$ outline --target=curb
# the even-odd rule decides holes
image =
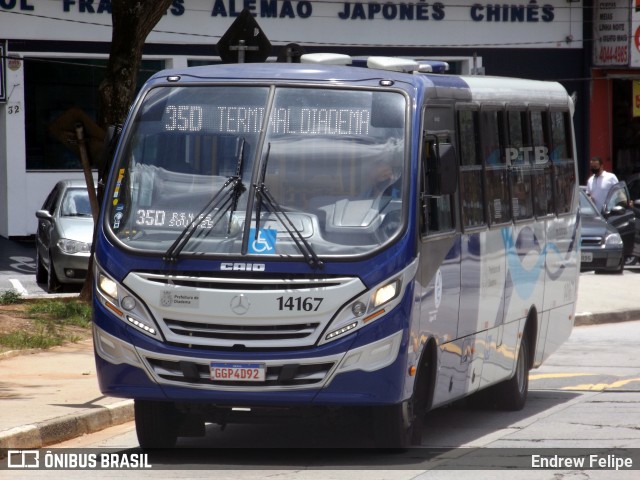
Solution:
[[[640,320],[640,309],[633,309],[629,310],[597,313],[586,312],[576,313],[575,318],[574,326],[582,326],[603,324],[610,323],[616,323],[630,321]]]
[[[40,448],[75,438],[83,435],[100,431],[109,427],[132,421],[134,417],[133,400],[126,400],[109,405],[97,407],[89,410],[63,416],[37,423],[13,428],[0,433],[0,449],[25,449]]]

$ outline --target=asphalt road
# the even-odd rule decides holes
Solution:
[[[621,471],[580,468],[550,468],[543,471],[525,468],[484,470],[483,458],[500,464],[502,457],[524,461],[529,468],[533,456],[544,452],[562,455],[571,452],[588,456],[604,451],[610,454],[625,452],[640,465],[640,430],[636,427],[640,414],[640,368],[636,360],[637,345],[640,341],[640,321],[577,327],[567,342],[540,368],[531,372],[529,399],[523,411],[507,412],[457,405],[441,408],[429,413],[423,426],[421,448],[400,452],[370,449],[367,422],[356,416],[337,416],[327,419],[296,419],[278,424],[248,425],[230,425],[223,431],[216,425],[208,425],[205,438],[181,438],[175,451],[149,452],[154,478],[215,478],[221,480],[249,480],[272,477],[284,480],[303,479],[449,479],[453,480],[487,478],[499,480],[526,479],[637,479],[638,464],[634,470]],[[56,445],[51,448],[85,449],[90,448],[126,453],[139,452],[133,422]],[[115,472],[91,472],[95,478],[110,478]],[[456,470],[431,470],[437,466],[447,466]],[[133,472],[119,472],[125,478],[134,478]]]
[[[24,296],[36,297],[49,295],[46,291],[46,285],[37,283],[35,278],[36,266],[35,241],[21,241],[21,242],[10,240],[0,237],[0,293],[9,290],[13,290]],[[76,293],[80,291],[81,285],[65,286],[65,290],[70,293]]]

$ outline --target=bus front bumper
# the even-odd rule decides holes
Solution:
[[[288,354],[276,359],[273,354],[257,361],[254,354],[247,362],[264,364],[267,378],[262,382],[222,382],[212,380],[210,372],[212,363],[229,362],[229,358],[217,358],[214,351],[210,358],[162,353],[135,346],[111,334],[94,324],[94,344],[100,389],[104,394],[116,397],[179,402],[193,402],[220,405],[265,406],[294,406],[371,405],[394,404],[405,399],[407,368],[407,350],[402,329],[345,351],[318,357],[298,357]],[[241,354],[235,353],[232,363],[242,363]]]

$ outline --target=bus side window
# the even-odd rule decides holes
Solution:
[[[570,212],[572,207],[573,195],[576,183],[574,161],[572,151],[573,140],[571,134],[571,121],[569,112],[563,111],[552,111],[550,114],[551,137],[552,141],[550,157],[555,175],[554,182],[554,196],[556,213],[561,214]]]
[[[485,172],[486,211],[488,212],[490,225],[497,225],[511,222],[511,207],[508,177],[508,170],[505,153],[504,112],[500,110],[481,110],[480,117],[481,143],[484,154]]]
[[[480,143],[478,111],[470,109],[462,109],[457,112],[457,118],[459,134],[460,168],[460,192],[462,221],[463,227],[468,228],[480,227],[486,225],[483,178],[483,159],[478,155],[480,151]]]
[[[430,140],[428,136],[423,144],[423,149],[421,171],[421,220],[422,224],[421,229],[424,234],[435,234],[450,231],[454,229],[453,211],[453,200],[451,194],[439,194],[435,195],[440,189],[438,177],[435,165],[438,160],[437,144],[432,135]]]
[[[511,169],[510,178],[511,198],[513,219],[517,221],[533,218],[532,170],[531,165],[533,154],[529,117],[529,113],[522,110],[508,111],[509,133],[508,142],[511,154]]]
[[[533,185],[534,203],[535,213],[537,217],[542,217],[554,213],[552,171],[550,157],[550,150],[551,142],[549,136],[549,115],[548,111],[531,111],[531,125],[534,150],[533,175]]]

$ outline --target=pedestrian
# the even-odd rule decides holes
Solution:
[[[593,175],[587,180],[587,192],[599,210],[601,210],[605,203],[607,195],[612,186],[618,183],[618,180],[615,174],[605,171],[603,167],[603,163],[600,157],[594,156],[590,162],[590,168]]]

